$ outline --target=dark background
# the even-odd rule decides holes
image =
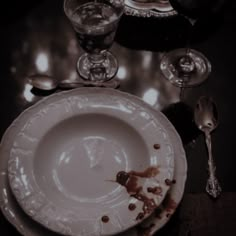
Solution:
[[[168,225],[161,230],[157,235],[180,235],[179,224],[184,222],[188,210],[193,208],[197,212],[193,205],[199,206],[199,199],[201,199],[202,207],[198,212],[199,215],[209,214],[211,218],[216,212],[212,209],[206,208],[213,203],[204,195],[204,189],[207,172],[199,167],[206,165],[206,159],[202,158],[201,147],[204,143],[203,138],[196,144],[200,151],[193,150],[189,144],[192,140],[200,135],[196,129],[192,128],[192,112],[191,108],[199,95],[206,93],[214,97],[220,111],[220,125],[213,134],[214,154],[217,166],[217,171],[224,193],[217,207],[218,218],[213,221],[217,230],[210,230],[205,228],[206,235],[227,236],[236,235],[234,223],[236,207],[235,203],[236,181],[236,164],[235,149],[236,145],[235,130],[235,91],[236,69],[236,1],[228,0],[219,12],[207,16],[196,25],[190,43],[193,48],[203,51],[208,57],[212,64],[213,68],[209,81],[198,89],[190,90],[187,94],[187,100],[190,110],[186,110],[185,104],[178,105],[178,109],[171,110],[163,109],[180,134],[186,149],[188,165],[188,180],[186,184],[186,192],[182,205]],[[7,1],[1,6],[0,23],[0,82],[2,87],[0,92],[1,106],[1,117],[0,138],[6,129],[23,109],[18,106],[12,93],[18,89],[14,80],[9,79],[9,67],[11,60],[9,53],[25,33],[25,28],[21,24],[33,11],[46,2],[46,0],[23,1]],[[186,46],[190,25],[184,18],[179,16],[166,19],[155,19],[149,18],[145,19],[134,17],[124,16],[117,31],[116,42],[126,48],[133,50],[143,50],[159,52],[164,52],[176,48]],[[19,235],[11,224],[6,221],[4,217],[0,214],[0,236]],[[50,0],[49,9],[39,14],[42,18],[51,11],[61,14],[62,10],[62,0]],[[200,232],[186,235],[205,235]],[[17,28],[17,34],[13,29]],[[194,200],[195,195],[198,200]]]

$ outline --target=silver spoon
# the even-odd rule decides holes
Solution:
[[[80,87],[84,85],[83,83],[69,80],[63,80],[59,82],[52,78],[51,76],[47,75],[36,74],[28,77],[28,82],[35,88],[46,91],[54,90],[58,88],[61,89],[70,89]]]
[[[86,86],[100,87],[113,88],[117,88],[120,84],[119,80],[115,79],[108,81],[102,82],[104,81],[76,81],[68,80],[66,79],[58,82],[52,77],[48,75],[35,74],[28,77],[28,83],[32,85],[35,89],[36,88],[40,90],[47,91],[58,89],[71,89]]]
[[[216,170],[216,167],[213,158],[212,151],[211,136],[211,132],[217,127],[218,123],[218,115],[216,106],[212,99],[208,97],[204,96],[202,96],[198,101],[195,108],[194,112],[194,116],[195,122],[198,127],[205,135],[205,139],[208,151],[209,158],[208,161],[209,177],[207,181],[206,188],[207,193],[213,197],[216,198],[219,196],[222,190],[220,185],[217,179],[215,174]]]

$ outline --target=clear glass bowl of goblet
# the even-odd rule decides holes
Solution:
[[[72,24],[77,36],[79,44],[85,52],[79,58],[77,64],[77,71],[84,81],[94,85],[98,85],[112,79],[116,75],[118,68],[118,62],[116,58],[109,50],[113,43],[119,21],[124,11],[124,0],[64,0],[64,12]]]
[[[211,71],[211,64],[207,58],[200,52],[189,47],[189,42],[186,48],[179,48],[171,51],[165,54],[162,59],[160,64],[160,68],[164,77],[170,81],[173,84],[181,88],[192,87],[200,84],[208,78]],[[187,19],[191,24],[188,41],[194,35],[190,35],[195,27],[197,21],[201,19],[205,19],[211,15],[216,10],[221,7],[222,0],[169,0],[172,6],[178,13],[180,15]]]

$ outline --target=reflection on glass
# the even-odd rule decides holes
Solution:
[[[180,98],[183,96],[183,88],[196,86],[200,84],[205,81],[208,77],[211,71],[211,65],[207,58],[200,52],[190,48],[188,44],[186,48],[176,49],[172,51],[167,53],[162,59],[160,66],[162,72],[165,78],[169,80],[173,84],[181,88]],[[188,20],[191,25],[191,31],[193,30],[196,23],[199,19],[208,16],[218,3],[217,0],[212,1],[206,0],[170,0],[170,3],[177,12]],[[190,36],[188,40],[190,41]]]

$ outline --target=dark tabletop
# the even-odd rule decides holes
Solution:
[[[236,158],[232,148],[236,147],[234,109],[234,89],[236,77],[236,1],[226,1],[223,8],[198,22],[191,38],[191,47],[200,51],[208,58],[212,65],[212,71],[208,80],[198,87],[189,88],[184,91],[184,97],[180,102],[179,95],[179,88],[175,87],[162,77],[159,67],[160,58],[166,52],[175,48],[184,47],[187,41],[187,33],[190,25],[183,17],[177,16],[166,18],[142,18],[123,15],[117,33],[115,42],[111,50],[117,57],[122,70],[117,76],[121,82],[120,90],[134,94],[145,99],[156,109],[163,111],[175,127],[181,136],[186,153],[188,166],[187,180],[183,199],[176,212],[168,224],[155,235],[225,235],[229,236],[236,235],[235,217],[236,203]],[[48,72],[59,80],[68,79],[74,70],[78,56],[82,53],[70,24],[64,15],[61,0],[39,1],[19,1],[7,2],[5,10],[1,6],[2,12],[0,22],[0,106],[1,110],[0,131],[1,138],[7,128],[18,115],[28,107],[49,94],[41,93],[32,95],[27,86],[27,76],[39,72],[36,61],[41,52],[48,56],[49,64]],[[213,201],[205,192],[205,187],[207,176],[207,153],[203,134],[198,131],[193,121],[193,110],[198,98],[204,94],[212,97],[216,103],[219,111],[219,126],[212,134],[213,154],[217,168],[217,175],[224,191],[219,199]],[[11,224],[6,221],[4,217],[0,214],[0,235],[19,235]],[[146,99],[153,90],[156,95],[155,99]]]

